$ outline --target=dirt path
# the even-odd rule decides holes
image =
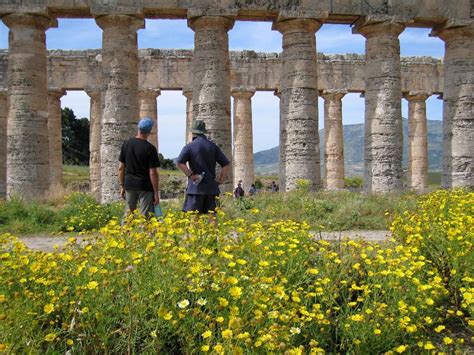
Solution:
[[[369,231],[359,230],[353,231],[327,232],[323,232],[320,234],[316,232],[313,233],[317,239],[321,238],[325,240],[336,240],[345,238],[354,239],[362,239],[368,241],[383,241],[389,239],[391,234],[388,230]],[[55,244],[59,247],[63,246],[71,236],[41,234],[24,236],[19,238],[30,249],[50,252],[55,250]],[[74,236],[79,240],[83,240],[85,236]]]

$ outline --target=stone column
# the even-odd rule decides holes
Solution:
[[[255,88],[236,87],[232,89],[231,93],[234,99],[233,114],[233,119],[234,149],[233,153],[234,169],[234,187],[237,186],[238,181],[241,180],[246,191],[255,181],[254,171],[253,148],[252,117],[251,97],[255,94]]]
[[[278,87],[274,92],[274,96],[278,97],[279,101],[279,174],[278,179],[279,179],[278,183],[279,187],[284,180],[285,182],[285,173],[286,169],[285,162],[285,156],[284,152],[286,152],[286,125],[285,121],[283,121],[285,117],[282,114],[281,95],[281,91]]]
[[[446,25],[434,31],[445,43],[444,72],[444,88],[443,97],[444,101],[443,118],[443,165],[442,184],[444,188],[467,187],[474,187],[474,181],[474,99],[474,25],[463,27],[450,27]]]
[[[102,92],[97,88],[91,88],[86,90],[87,95],[90,97],[90,119],[89,142],[90,161],[89,159],[90,190],[91,194],[98,200],[100,200],[100,163],[101,127],[102,99]]]
[[[185,140],[185,144],[189,144],[192,140],[192,134],[190,130],[191,130],[193,118],[193,106],[192,93],[192,89],[190,88],[184,88],[183,90],[183,94],[186,98],[186,127]]]
[[[302,179],[310,181],[312,190],[320,186],[320,167],[318,121],[317,63],[315,33],[321,26],[321,22],[311,19],[290,19],[276,22],[273,27],[283,34],[282,71],[281,82],[280,121],[283,125],[280,129],[286,144],[281,148],[280,177],[280,187],[282,191],[286,191],[296,189],[297,181]]]
[[[325,166],[324,173],[325,171],[324,184],[326,190],[339,190],[345,188],[344,173],[344,141],[343,132],[342,109],[342,99],[346,92],[333,92],[323,91],[322,96],[324,100],[324,120]]]
[[[195,33],[195,43],[192,68],[193,72],[193,120],[203,120],[206,124],[208,135],[220,148],[231,162],[232,158],[230,103],[230,71],[228,41],[228,32],[234,24],[234,20],[224,16],[201,16],[189,20],[189,25]],[[231,171],[226,183],[220,186],[222,191],[232,191],[233,176]]]
[[[401,77],[399,35],[406,27],[400,23],[388,22],[377,22],[362,20],[356,27],[354,32],[362,34],[366,39],[365,49],[366,53],[365,124],[365,157],[364,161],[365,167],[365,191],[370,192],[394,192],[402,189],[402,142],[403,138],[402,129],[401,98]]]
[[[410,92],[404,96],[408,102],[409,111],[408,118],[408,185],[410,189],[419,192],[424,192],[428,187],[428,153],[427,130],[426,101],[429,95],[425,93],[418,93]]]
[[[49,179],[50,187],[50,193],[60,194],[63,189],[63,171],[62,148],[62,128],[61,105],[61,97],[66,94],[65,90],[58,88],[50,88],[48,94],[48,103],[49,115],[47,124],[49,135],[49,151],[50,181]]]
[[[47,121],[48,117],[47,57],[45,37],[45,31],[51,24],[51,19],[40,15],[16,13],[4,16],[2,19],[9,28],[8,77],[9,107],[7,133],[7,196],[17,195],[26,199],[30,199],[46,197],[49,187],[49,150]]]
[[[7,90],[3,89],[0,89],[0,198],[6,198],[6,171],[7,149],[7,119],[8,115],[7,98]]]
[[[101,145],[100,153],[101,161],[101,170],[100,174],[101,184],[101,202],[106,203],[115,201],[120,199],[120,193],[118,177],[118,158],[123,141],[135,135],[137,130],[137,123],[139,119],[138,80],[138,63],[137,30],[144,27],[144,20],[136,17],[125,15],[108,15],[97,17],[96,21],[103,31],[102,65],[104,82],[104,99],[102,116]]]
[[[148,140],[151,143],[158,149],[158,137],[157,104],[156,99],[161,93],[160,89],[144,89],[139,92],[139,101],[140,113],[139,115],[140,119],[145,117],[149,117],[154,121],[154,125]]]

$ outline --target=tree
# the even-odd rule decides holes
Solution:
[[[158,155],[160,166],[161,169],[168,170],[175,170],[177,169],[175,164],[173,160],[164,158],[164,157],[160,152]]]
[[[89,165],[89,120],[86,118],[77,119],[72,109],[67,107],[62,110],[62,139],[63,161],[64,164],[75,165]]]

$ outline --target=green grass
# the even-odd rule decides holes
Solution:
[[[73,182],[87,182],[89,179],[89,167],[87,166],[83,166],[65,165],[63,168],[63,175],[64,183],[67,185]]]

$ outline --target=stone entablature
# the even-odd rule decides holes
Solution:
[[[288,0],[230,0],[226,1],[204,0],[169,0],[165,1],[147,0],[114,1],[106,0],[81,1],[73,0],[11,0],[0,5],[0,16],[13,12],[25,12],[63,17],[70,17],[83,18],[113,14],[124,14],[150,18],[183,19],[205,15],[224,15],[231,16],[239,20],[258,20],[267,21],[276,20],[279,15],[298,17],[303,14],[317,18],[324,18],[326,22],[351,24],[360,16],[395,16],[401,20],[410,22],[414,25],[423,25],[427,26],[443,22],[450,18],[460,21],[469,19],[473,13],[472,1],[468,0],[449,1],[445,0],[405,0],[391,1],[369,0],[336,0],[314,1]]]
[[[178,90],[190,86],[191,74],[192,50],[175,50],[141,49],[139,53],[139,88],[159,88],[163,90]],[[51,50],[48,57],[49,77],[49,87],[60,87],[66,90],[83,90],[92,86],[100,86],[102,81],[101,63],[102,57],[100,50]],[[251,86],[260,91],[272,91],[278,89],[280,85],[281,67],[281,55],[277,53],[261,53],[248,51],[230,51],[231,87]],[[348,92],[365,92],[365,56],[356,54],[334,55],[326,55],[318,52],[318,90],[344,90]],[[401,57],[401,72],[402,92],[408,92],[413,91],[439,94],[443,93],[443,64],[441,60],[430,57]],[[7,88],[7,74],[8,50],[0,50],[0,88]]]

